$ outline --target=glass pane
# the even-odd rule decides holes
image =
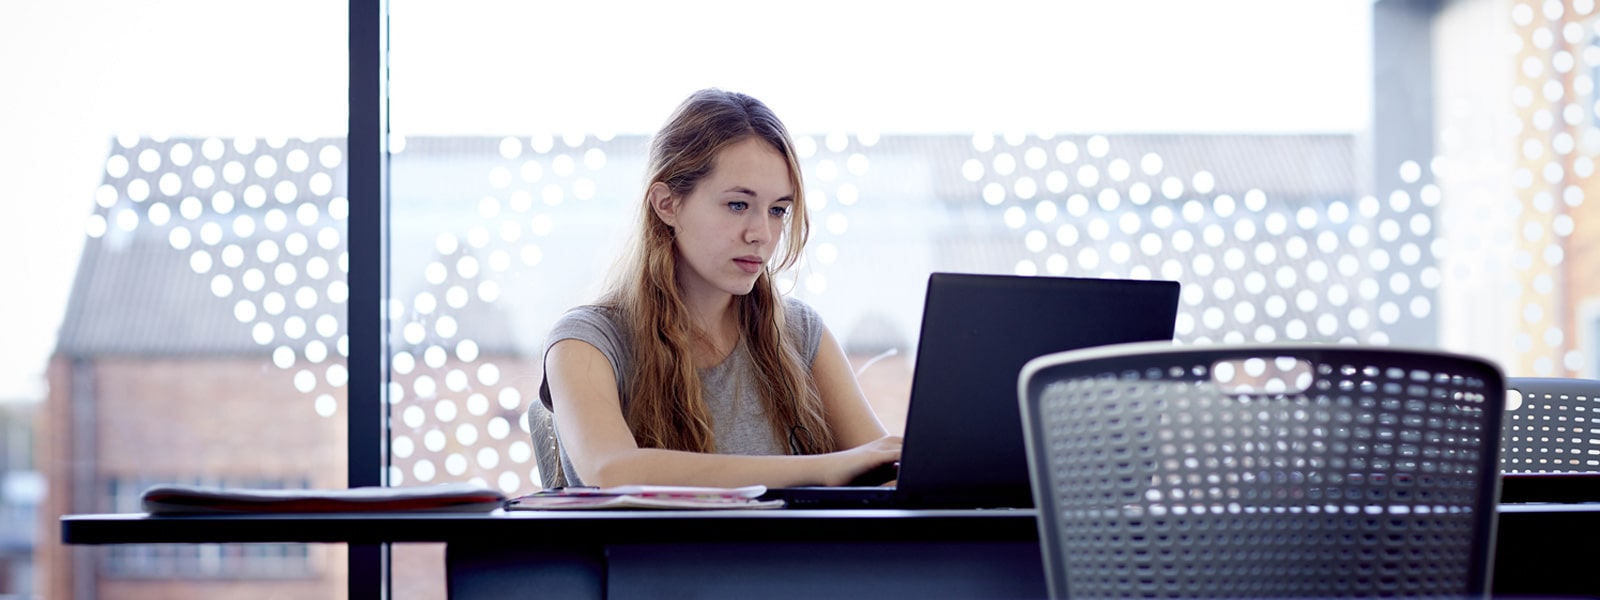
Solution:
[[[1183,343],[1318,341],[1445,348],[1492,358],[1513,375],[1594,376],[1597,309],[1592,249],[1575,243],[1597,224],[1588,200],[1600,136],[1595,120],[1596,26],[1592,1],[1504,4],[1478,0],[1445,4],[1328,0],[1309,2],[1220,0],[1196,2],[805,3],[786,10],[748,12],[740,2],[637,6],[625,11],[579,3],[475,2],[464,5],[393,1],[392,148],[393,483],[476,479],[517,494],[539,486],[522,411],[536,398],[544,334],[563,310],[594,299],[639,202],[646,139],[690,91],[712,86],[750,93],[772,106],[796,134],[814,228],[804,263],[785,277],[788,291],[814,305],[849,352],[871,401],[892,430],[902,427],[926,277],[933,270],[1172,280],[1184,284],[1176,337]]]
[[[22,597],[344,597],[347,588],[344,545],[141,545],[71,548],[60,546],[58,517],[71,513],[140,512],[139,493],[153,483],[185,483],[257,488],[345,487],[345,227],[346,6],[301,0],[269,4],[183,0],[152,5],[109,2],[7,5],[0,9],[0,68],[9,100],[0,127],[10,135],[0,154],[12,195],[1,226],[9,303],[0,328],[8,332],[0,400],[38,413],[31,460],[6,460],[4,507],[36,506],[37,522],[21,557],[5,555],[0,594]],[[40,474],[41,486],[14,485],[28,469]]]

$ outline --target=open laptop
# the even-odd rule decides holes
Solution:
[[[928,282],[896,486],[773,488],[764,498],[782,498],[791,508],[957,508],[1030,507],[1032,503],[1016,388],[1020,370],[1027,361],[1047,353],[1120,343],[1172,340],[1180,287],[1176,281],[1161,281],[934,273]]]

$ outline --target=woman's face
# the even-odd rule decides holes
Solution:
[[[652,201],[660,217],[674,228],[678,282],[690,298],[711,298],[713,294],[745,295],[750,292],[781,239],[789,212],[793,208],[795,192],[785,156],[764,140],[751,136],[727,146],[717,155],[711,171],[685,196],[671,198],[665,202],[657,201],[656,190],[652,190]]]

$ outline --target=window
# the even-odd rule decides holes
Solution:
[[[1384,0],[926,3],[818,1],[754,12],[741,2],[641,4],[624,11],[581,3],[480,2],[447,4],[391,0],[388,295],[387,474],[390,485],[475,480],[518,494],[538,485],[522,411],[536,396],[544,331],[563,310],[594,298],[638,199],[645,139],[689,91],[714,86],[752,93],[784,117],[800,146],[815,230],[804,264],[786,277],[786,289],[816,306],[856,363],[869,396],[892,429],[902,424],[926,274],[936,270],[1174,279],[1184,284],[1178,338],[1185,343],[1309,340],[1440,347],[1494,358],[1513,376],[1594,376],[1595,266],[1595,166],[1596,8],[1591,0],[1417,3]],[[31,177],[11,177],[15,201],[0,239],[19,290],[3,330],[14,333],[0,400],[44,403],[38,463],[48,485],[38,516],[46,524],[148,481],[196,479],[343,485],[349,346],[346,300],[367,290],[338,289],[358,251],[348,243],[347,168],[367,148],[347,146],[345,4],[184,2],[155,9],[99,2],[89,20],[63,8],[0,9],[0,38],[41,51],[0,63],[27,94],[10,114],[26,116],[0,160]],[[85,588],[113,598],[128,581],[81,579],[162,562],[198,571],[229,563],[235,548],[209,547],[163,558],[131,549],[91,570],[50,547],[38,549],[38,593]],[[344,551],[283,548],[278,564],[306,564],[322,595],[339,595]],[[396,548],[395,564],[438,560],[438,546]]]
[[[594,299],[638,201],[647,137],[689,91],[713,85],[751,93],[774,107],[796,136],[815,225],[805,262],[782,280],[786,289],[817,307],[862,372],[862,384],[892,430],[902,427],[926,275],[937,270],[1098,277],[1170,278],[1186,284],[1178,337],[1188,343],[1317,339],[1389,342],[1434,319],[1436,278],[1424,232],[1432,207],[1419,196],[1426,181],[1410,180],[1410,203],[1381,202],[1362,188],[1361,134],[1368,121],[1370,4],[1329,2],[1287,9],[1264,3],[1159,4],[1173,19],[1148,19],[1117,3],[1016,3],[945,10],[899,3],[819,5],[762,16],[719,3],[696,10],[650,6],[624,20],[596,7],[489,2],[464,8],[392,2],[391,361],[394,367],[391,483],[475,478],[510,493],[529,491],[537,481],[521,413],[536,396],[544,332],[565,309]],[[661,30],[674,33],[647,51],[635,43]],[[760,31],[759,36],[729,40],[726,31]]]
[[[319,2],[255,3],[182,1],[137,7],[113,2],[0,8],[0,39],[27,52],[6,52],[0,62],[9,89],[30,91],[16,98],[3,156],[11,184],[4,234],[8,290],[6,359],[0,401],[38,404],[41,424],[35,461],[45,482],[38,520],[31,594],[47,597],[170,596],[173,587],[213,597],[291,594],[338,598],[346,593],[345,547],[289,545],[136,546],[77,549],[54,543],[60,514],[136,510],[139,491],[155,482],[214,482],[241,485],[339,487],[345,486],[346,239],[346,6]]]
[[[1184,287],[1176,337],[1183,343],[1316,341],[1439,347],[1488,356],[1515,374],[1560,375],[1583,367],[1565,297],[1590,295],[1574,262],[1597,129],[1579,124],[1593,108],[1563,99],[1592,88],[1591,2],[1517,4],[1509,15],[1484,1],[1429,5],[1336,1],[1292,4],[1241,1],[1203,3],[1012,3],[931,7],[897,3],[827,3],[755,16],[733,4],[642,7],[621,19],[606,9],[581,5],[391,3],[391,273],[391,483],[474,479],[516,494],[537,486],[521,412],[536,397],[544,332],[563,310],[594,298],[638,203],[647,137],[690,90],[715,86],[751,93],[775,108],[797,138],[815,228],[804,262],[784,279],[785,289],[816,306],[855,362],[872,401],[893,429],[902,425],[926,275],[937,270],[1180,280]]]

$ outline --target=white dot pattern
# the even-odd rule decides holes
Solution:
[[[1420,249],[1429,248],[1432,206],[1406,201],[1377,202],[1375,198],[1319,197],[1276,198],[1246,182],[1219,181],[1210,171],[1170,172],[1176,165],[1159,153],[1133,147],[1124,152],[1107,136],[1048,138],[1029,136],[1020,142],[1021,151],[1054,156],[1031,170],[1077,174],[1042,198],[1003,193],[1019,179],[1039,175],[1012,170],[979,172],[984,161],[980,157],[953,164],[977,187],[984,203],[1001,208],[1002,221],[1027,251],[1015,262],[1015,273],[1059,276],[1174,279],[1186,286],[1177,338],[1187,343],[1299,340],[1371,342],[1405,324],[1428,318],[1398,307],[1432,306],[1438,283],[1421,276],[1433,262]],[[1306,289],[1299,287],[1302,272],[1327,294],[1288,303]],[[1378,284],[1399,275],[1422,284],[1401,289]],[[1057,203],[1066,207],[1067,223],[1058,223]],[[1087,155],[1063,148],[1093,148]],[[1408,256],[1410,262],[1392,260],[1394,253]],[[1410,192],[1399,189],[1394,196],[1410,198]],[[983,155],[1020,150],[1007,147]],[[1147,191],[1162,188],[1160,197]],[[1314,243],[1321,252],[1307,252]]]
[[[1595,75],[1600,74],[1600,44],[1594,37],[1592,2],[1552,1],[1515,3],[1510,13],[1513,30],[1511,52],[1518,69],[1506,75],[1513,77],[1508,133],[1513,136],[1515,153],[1506,165],[1467,148],[1476,143],[1469,122],[1442,132],[1441,140],[1455,141],[1454,153],[1463,159],[1435,167],[1444,177],[1477,183],[1488,173],[1510,171],[1509,197],[1473,198],[1439,225],[1453,230],[1448,235],[1464,241],[1467,237],[1501,241],[1491,251],[1465,243],[1452,248],[1457,266],[1445,273],[1446,284],[1465,284],[1482,293],[1500,295],[1507,312],[1521,316],[1516,335],[1527,335],[1504,360],[1507,372],[1538,377],[1568,377],[1600,369],[1576,336],[1548,337],[1542,333],[1553,327],[1577,331],[1590,325],[1572,326],[1584,317],[1573,307],[1549,300],[1551,292],[1541,290],[1541,279],[1566,281],[1558,295],[1593,296],[1593,286],[1583,281],[1583,273],[1592,272],[1592,262],[1572,265],[1574,249],[1584,246],[1575,233],[1574,217],[1593,210],[1583,205],[1593,190],[1594,156],[1600,153],[1600,128],[1596,128],[1597,102]]]
[[[1508,181],[1516,200],[1452,196],[1433,180],[1482,167],[1422,156],[1385,166],[1402,185],[1361,197],[1344,188],[1284,190],[1229,168],[1227,155],[1199,160],[1140,136],[975,133],[970,136],[889,136],[836,131],[795,137],[814,227],[801,268],[780,276],[779,286],[820,302],[860,293],[858,270],[881,261],[862,238],[881,234],[884,215],[918,214],[907,227],[936,227],[934,256],[911,268],[1002,271],[1040,275],[1174,279],[1184,284],[1176,337],[1185,343],[1296,341],[1431,344],[1445,290],[1482,290],[1505,299],[1521,333],[1508,337],[1512,371],[1545,375],[1576,371],[1591,360],[1562,324],[1572,317],[1549,297],[1567,283],[1562,271],[1579,258],[1568,242],[1584,231],[1576,209],[1584,207],[1597,151],[1593,73],[1600,51],[1548,52],[1557,37],[1579,45],[1587,33],[1569,34],[1579,11],[1519,2],[1511,13],[1517,26],[1516,167]],[[459,476],[524,486],[539,480],[530,463],[511,450],[511,425],[535,394],[537,368],[509,344],[481,331],[515,309],[518,337],[535,336],[575,298],[551,293],[530,296],[525,281],[543,281],[550,261],[595,242],[573,236],[595,212],[633,205],[642,139],[575,135],[391,140],[392,152],[444,156],[460,145],[482,145],[495,162],[466,175],[483,190],[462,198],[435,191],[437,227],[426,242],[394,249],[396,298],[388,300],[393,329],[395,439],[425,439],[429,431],[449,432],[437,453],[424,446],[396,459],[396,483]],[[83,231],[106,243],[155,227],[173,254],[240,326],[236,331],[306,389],[308,410],[334,417],[343,397],[326,389],[342,385],[346,288],[344,150],[340,141],[227,139],[126,140],[114,147]],[[923,179],[894,178],[914,154]],[[485,435],[459,435],[468,423]]]
[[[1176,335],[1182,343],[1315,341],[1430,344],[1438,318],[1438,295],[1451,274],[1441,271],[1442,259],[1475,242],[1442,238],[1445,197],[1430,178],[1437,161],[1410,161],[1393,167],[1404,187],[1369,196],[1352,195],[1350,181],[1296,187],[1239,176],[1238,164],[1205,165],[1205,158],[1139,137],[976,134],[951,151],[937,138],[835,134],[796,137],[814,227],[807,253],[796,270],[779,276],[778,285],[820,302],[875,256],[863,255],[858,220],[892,215],[933,214],[916,222],[940,224],[955,237],[935,249],[933,269],[978,269],[1067,276],[1174,279],[1184,284]],[[543,260],[548,246],[572,261],[567,244],[591,244],[578,236],[594,214],[628,210],[637,198],[631,186],[642,166],[642,139],[506,138],[441,143],[482,143],[497,161],[472,172],[483,191],[464,199],[472,218],[441,229],[420,246],[429,252],[395,259],[397,278],[422,282],[391,308],[398,338],[394,365],[403,378],[404,401],[429,405],[413,425],[418,431],[452,426],[431,407],[444,399],[469,407],[472,393],[490,400],[486,414],[460,409],[450,414],[522,422],[538,375],[512,373],[517,367],[484,350],[483,317],[529,296],[528,280],[554,287],[590,285],[590,279],[558,280]],[[546,304],[515,306],[544,315],[519,335],[534,336],[562,311],[593,296],[553,298],[539,291]],[[931,187],[897,178],[890,186],[878,165],[904,163],[909,157],[928,161]],[[476,448],[462,447],[470,473],[489,482],[509,479],[483,469]],[[528,485],[539,480],[531,466],[497,461]],[[407,153],[433,152],[441,140],[409,139]],[[402,472],[443,465],[443,455],[431,455],[430,467],[402,461]],[[924,199],[903,191],[907,186],[923,190]],[[439,358],[426,357],[428,347],[439,347]],[[501,375],[484,379],[484,366]],[[492,434],[476,440],[513,438]]]

